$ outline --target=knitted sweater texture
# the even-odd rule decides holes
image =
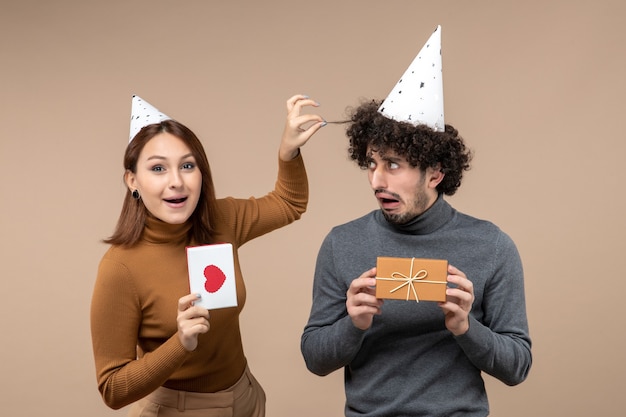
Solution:
[[[245,303],[246,293],[237,251],[245,242],[297,220],[306,209],[308,198],[307,178],[302,158],[300,156],[289,162],[279,161],[278,178],[274,190],[264,197],[244,199],[227,198],[218,200],[218,208],[215,241],[233,243],[238,307],[210,310],[210,329],[208,333],[200,335],[197,350],[188,353],[181,344],[177,335],[177,300],[190,292],[185,246],[208,243],[188,241],[190,224],[172,225],[148,216],[141,242],[129,248],[111,246],[101,260],[92,298],[91,321],[93,347],[99,389],[107,406],[117,409],[140,399],[161,386],[173,389],[196,392],[214,392],[228,388],[241,376],[247,364],[243,349],[239,324],[239,315]]]
[[[316,265],[311,314],[302,336],[301,347],[307,368],[322,376],[344,367],[346,397],[345,416],[430,416],[486,416],[490,412],[481,372],[485,372],[512,386],[525,380],[531,364],[531,346],[526,315],[522,265],[516,247],[510,238],[493,224],[459,213],[440,196],[432,207],[407,225],[395,226],[386,221],[381,212],[377,210],[349,223],[333,228],[321,246]],[[470,327],[466,334],[456,337],[445,328],[443,313],[437,303],[425,301],[385,300],[381,315],[375,316],[371,327],[364,331],[354,327],[346,310],[346,292],[352,280],[376,265],[377,256],[407,257],[445,259],[465,273],[474,285],[475,299],[470,315]]]

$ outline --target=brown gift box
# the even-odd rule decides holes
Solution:
[[[416,258],[377,257],[377,271],[376,298],[423,301],[446,301],[447,273],[448,260]]]

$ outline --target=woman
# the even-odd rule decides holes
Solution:
[[[92,339],[99,389],[106,404],[114,410],[133,403],[130,416],[143,416],[197,415],[208,416],[264,416],[265,394],[248,369],[240,335],[239,316],[245,302],[246,294],[237,254],[238,247],[252,239],[297,220],[306,209],[308,198],[307,176],[299,150],[317,130],[326,124],[319,115],[300,115],[302,107],[319,105],[306,96],[296,95],[287,100],[288,116],[279,149],[279,170],[275,189],[262,198],[238,199],[232,198],[216,199],[207,157],[199,140],[187,127],[171,119],[144,126],[129,143],[124,157],[125,181],[128,188],[115,233],[104,242],[111,244],[100,263],[91,306]],[[190,293],[185,247],[226,241],[233,245],[238,307],[209,310],[193,305],[200,295]]]

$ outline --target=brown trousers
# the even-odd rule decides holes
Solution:
[[[243,376],[233,386],[225,390],[214,393],[198,393],[174,390],[161,387],[148,396],[132,405],[129,412],[129,417],[265,417],[265,392],[246,366]]]

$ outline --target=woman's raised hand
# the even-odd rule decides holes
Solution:
[[[318,107],[320,104],[304,95],[295,95],[287,100],[287,118],[283,134],[279,151],[279,155],[282,160],[287,161],[296,157],[299,152],[299,148],[305,144],[312,136],[316,132],[322,127],[326,125],[326,121],[321,116],[314,114],[306,114],[302,115],[301,111],[304,106],[309,106]]]

